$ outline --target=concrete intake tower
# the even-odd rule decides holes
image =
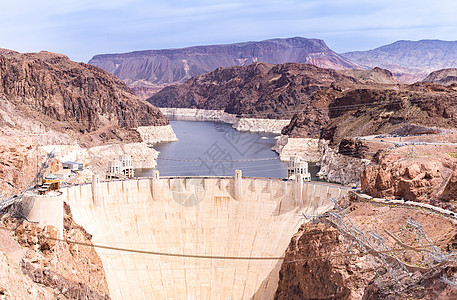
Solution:
[[[242,177],[241,171],[236,171],[235,177],[161,177],[156,170],[151,178],[102,182],[95,177],[93,183],[63,188],[61,197],[38,197],[30,217],[44,224],[52,223],[61,229],[62,224],[58,217],[65,201],[70,205],[75,221],[93,235],[93,244],[150,252],[183,255],[195,255],[194,257],[172,256],[147,253],[135,253],[110,249],[96,248],[105,268],[111,298],[119,299],[272,299],[277,288],[279,271],[284,253],[292,237],[305,220],[302,211],[307,214],[322,213],[334,207],[330,197],[337,198],[347,193],[347,189],[323,183],[305,182],[300,175],[292,181],[283,181],[279,179]]]

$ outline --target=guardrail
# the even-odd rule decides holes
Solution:
[[[430,204],[418,202],[404,200],[392,199],[392,200],[380,198],[375,198],[365,194],[360,194],[356,193],[358,201],[373,202],[389,205],[396,205],[409,206],[413,207],[426,209],[434,212],[440,214],[445,215],[456,220],[457,222],[457,213],[450,210],[441,208]]]

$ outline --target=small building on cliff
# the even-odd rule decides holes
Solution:
[[[84,166],[82,162],[66,161],[61,163],[63,164],[62,165],[63,169],[69,169],[73,171],[82,171]]]

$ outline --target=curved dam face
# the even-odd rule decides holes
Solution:
[[[231,178],[157,178],[137,180],[102,182],[95,181],[92,185],[75,186],[64,190],[61,199],[70,204],[74,219],[92,235],[94,244],[123,248],[169,253],[214,256],[218,258],[201,258],[173,257],[140,253],[134,253],[96,248],[105,268],[111,297],[117,299],[272,299],[277,287],[279,269],[283,260],[236,259],[236,257],[282,257],[292,237],[304,221],[302,213],[321,213],[334,207],[329,197],[339,197],[346,193],[345,189],[321,184],[254,178],[243,178],[239,175]]]

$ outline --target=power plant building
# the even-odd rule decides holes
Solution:
[[[132,157],[128,155],[122,155],[124,156],[120,156],[119,160],[113,160],[108,163],[107,179],[118,178],[132,178],[134,177],[134,173],[132,161]]]
[[[290,179],[295,179],[297,174],[298,175],[302,175],[304,181],[311,181],[311,176],[308,170],[308,164],[306,161],[302,161],[299,157],[291,156],[289,162],[288,161],[287,178]]]

